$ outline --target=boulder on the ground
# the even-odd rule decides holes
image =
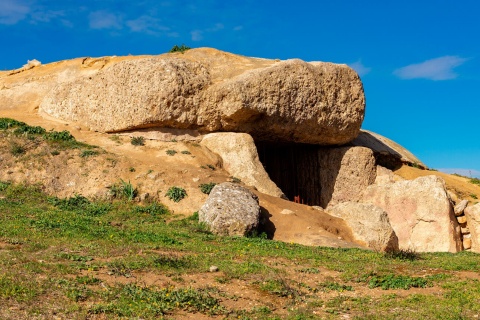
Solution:
[[[470,231],[471,245],[471,249],[472,251],[480,253],[480,202],[472,206],[467,207],[464,212],[467,219],[467,224]]]
[[[388,214],[380,208],[374,205],[355,202],[344,202],[336,205],[328,209],[328,213],[340,218],[344,220],[351,229],[356,242],[373,249],[377,251],[394,251],[398,250],[398,239],[389,222]]]
[[[207,135],[202,139],[201,144],[220,156],[223,163],[223,167],[230,175],[240,179],[245,185],[253,186],[260,192],[277,197],[285,197],[283,193],[269,177],[262,164],[259,159],[256,147],[252,138],[249,134],[241,133],[212,133]]]
[[[364,189],[375,182],[376,174],[376,170],[375,159],[371,150],[363,147],[341,147],[337,148],[331,148],[319,149],[319,161],[318,172],[320,180],[320,205],[325,208],[347,201],[355,201],[359,200]]]
[[[455,218],[453,210],[442,179],[433,175],[418,178],[414,180],[399,181],[394,183],[379,185],[371,185],[365,191],[362,198],[362,202],[374,204],[387,212],[391,224],[399,240],[399,249],[404,250],[414,250],[420,252],[458,252],[463,248],[460,236],[460,228]]]
[[[238,184],[226,182],[217,185],[213,188],[207,200],[199,211],[199,221],[205,223],[213,233],[221,235],[236,236],[245,236],[258,228],[260,216],[260,209],[258,197],[246,188]]]
[[[61,82],[47,94],[40,105],[40,113],[67,121],[76,121],[94,130],[111,132],[150,127],[164,127],[186,129],[196,129],[202,132],[232,131],[249,133],[256,138],[269,140],[298,142],[327,145],[347,143],[357,137],[364,115],[365,101],[362,83],[355,71],[347,66],[321,62],[308,63],[297,59],[282,61],[242,57],[212,49],[201,48],[189,50],[184,54],[166,54],[152,57],[117,60],[113,59],[106,65],[94,73],[66,82]]]

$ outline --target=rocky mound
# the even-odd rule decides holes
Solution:
[[[357,74],[347,66],[320,62],[308,63],[297,59],[280,61],[240,57],[206,48],[191,50],[184,54],[171,54],[113,62],[95,72],[60,84],[48,92],[40,105],[40,112],[62,120],[79,122],[95,130],[106,132],[115,132],[148,127],[161,127],[195,129],[204,132],[224,131],[249,133],[256,139],[329,145],[346,143],[356,138],[363,120],[365,103],[362,84]]]

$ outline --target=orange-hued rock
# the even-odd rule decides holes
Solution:
[[[362,83],[356,72],[347,66],[321,62],[308,63],[297,59],[281,61],[244,57],[208,48],[191,49],[184,54],[168,54],[146,57],[105,58],[91,61],[80,59],[58,63],[54,66],[43,66],[11,76],[21,78],[13,90],[35,95],[26,100],[35,102],[41,114],[70,122],[77,122],[94,130],[105,132],[114,132],[149,127],[163,127],[187,129],[194,129],[204,132],[229,131],[250,133],[256,139],[298,142],[327,145],[347,143],[357,137],[364,115],[365,101]],[[20,98],[25,97],[17,92],[12,95]],[[39,78],[36,69],[45,75]],[[0,90],[0,101],[5,98]],[[16,99],[11,99],[13,105],[18,103]],[[0,76],[0,88],[4,80]]]

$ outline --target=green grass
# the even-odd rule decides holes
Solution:
[[[177,152],[177,151],[169,149],[170,150],[166,150],[166,154],[170,156],[174,156]]]
[[[468,252],[452,253],[421,253],[401,252],[394,254],[384,254],[365,250],[312,247],[274,241],[263,238],[220,237],[210,233],[198,221],[198,215],[178,217],[163,204],[155,202],[141,206],[124,198],[109,203],[92,201],[80,195],[64,198],[50,197],[42,193],[40,187],[0,182],[0,319],[13,318],[11,310],[19,312],[15,318],[131,318],[154,319],[165,317],[171,320],[184,313],[193,318],[201,314],[205,317],[216,315],[220,318],[265,319],[337,319],[347,315],[354,319],[469,319],[480,313],[480,283],[476,277],[480,263],[480,255]],[[219,266],[219,271],[213,274],[207,272],[212,265]],[[245,294],[238,294],[239,288],[245,288]]]

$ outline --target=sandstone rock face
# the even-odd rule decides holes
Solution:
[[[338,148],[319,149],[319,173],[321,189],[320,200],[320,205],[325,208],[332,206],[342,202],[359,200],[365,188],[375,182],[376,174],[376,170],[375,159],[371,150],[363,147],[342,147]]]
[[[467,224],[469,228],[471,236],[471,249],[472,251],[480,253],[480,203],[477,203],[476,205],[465,208],[465,214],[467,218]]]
[[[227,182],[214,186],[205,204],[199,209],[199,221],[207,224],[212,232],[220,235],[239,236],[244,236],[256,229],[259,225],[260,211],[259,201],[257,196],[247,189],[237,184]]]
[[[64,120],[80,122],[94,130],[111,132],[148,127],[164,127],[188,129],[197,129],[203,132],[230,131],[249,133],[256,138],[268,140],[300,142],[325,145],[347,143],[355,138],[363,121],[365,102],[362,84],[357,74],[347,66],[321,62],[309,63],[296,59],[278,62],[271,60],[241,57],[210,49],[192,49],[183,54],[167,54],[159,56],[112,62],[93,74],[60,84],[48,93],[40,105],[40,113]]]
[[[202,139],[201,144],[220,156],[222,159],[224,169],[231,175],[239,179],[247,185],[253,186],[260,192],[277,197],[285,197],[283,193],[270,179],[258,157],[257,149],[251,136],[244,133],[212,133],[207,135]]]
[[[398,239],[390,224],[387,213],[381,209],[371,204],[367,204],[354,202],[346,202],[335,205],[328,210],[328,213],[343,219],[351,229],[356,242],[378,251],[391,251],[398,250]]]
[[[455,218],[452,207],[446,192],[443,180],[435,176],[427,176],[411,180],[401,181],[389,184],[368,186],[361,201],[373,204],[387,212],[391,224],[399,240],[399,248],[403,250],[411,249],[420,252],[459,252],[462,248],[459,226]]]

